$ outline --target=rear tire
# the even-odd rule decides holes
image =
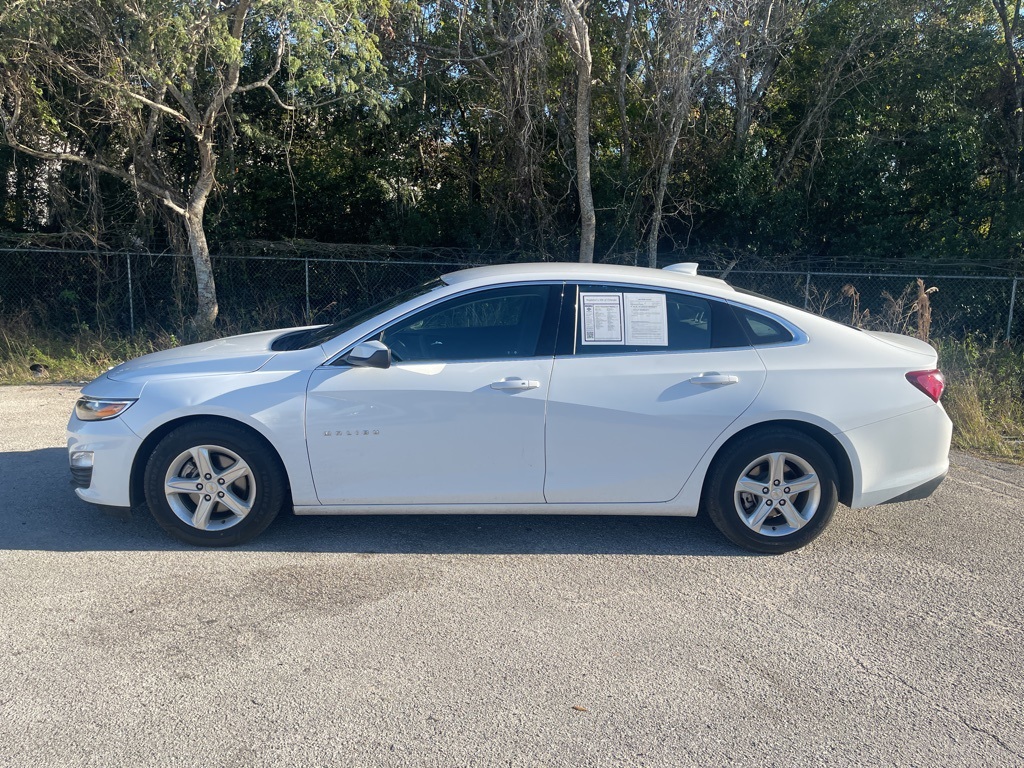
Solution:
[[[717,528],[732,542],[751,551],[770,554],[786,553],[806,545],[822,533],[834,514],[838,501],[838,474],[831,458],[821,445],[803,433],[790,429],[752,433],[727,446],[714,461],[705,489],[705,508]]]
[[[158,524],[173,537],[192,545],[211,547],[234,546],[250,540],[268,527],[282,507],[286,489],[286,476],[277,456],[262,438],[243,426],[220,422],[198,421],[181,426],[169,433],[160,441],[147,462],[144,479],[146,502]]]

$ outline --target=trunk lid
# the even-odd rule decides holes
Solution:
[[[937,351],[928,343],[919,339],[901,334],[873,331],[865,331],[866,334],[890,346],[921,356],[923,365],[930,363],[933,368],[937,361]]]

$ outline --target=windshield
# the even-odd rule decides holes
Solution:
[[[300,344],[293,348],[308,349],[320,345],[353,328],[377,315],[381,314],[407,301],[427,293],[445,285],[439,278],[402,292],[391,298],[379,303],[348,315],[335,323],[305,332],[309,335],[303,337]]]

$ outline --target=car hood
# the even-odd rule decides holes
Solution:
[[[118,381],[129,381],[156,376],[193,376],[223,374],[246,373],[258,370],[277,354],[269,348],[274,340],[295,329],[285,329],[234,336],[175,348],[149,354],[123,363],[113,368],[106,374],[108,378]]]

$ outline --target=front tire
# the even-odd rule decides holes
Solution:
[[[147,504],[158,524],[173,537],[193,545],[213,547],[231,546],[247,542],[267,528],[281,509],[285,495],[286,479],[278,457],[262,439],[243,426],[226,423],[202,421],[186,424],[170,432],[160,441],[147,462],[144,481]]]
[[[779,554],[802,547],[820,535],[834,514],[838,501],[838,474],[831,458],[818,442],[800,432],[788,428],[769,432],[756,432],[728,445],[716,459],[709,476],[705,498],[706,511],[718,529],[731,541],[741,547],[758,553]]]

